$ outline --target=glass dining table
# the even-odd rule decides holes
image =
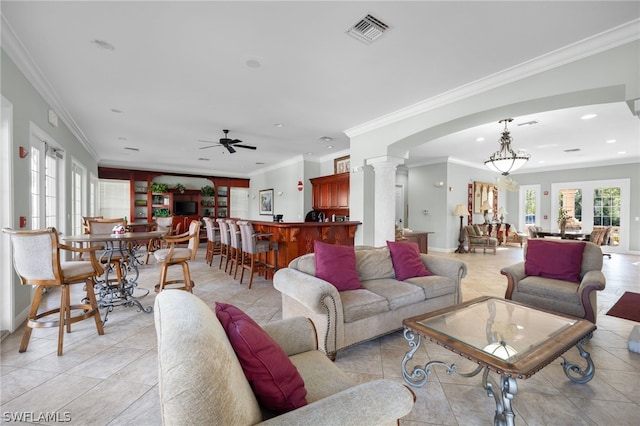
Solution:
[[[144,307],[139,300],[149,294],[149,289],[138,288],[138,282],[139,275],[137,253],[139,247],[145,246],[139,242],[160,238],[165,235],[165,231],[151,231],[149,232],[128,232],[120,234],[85,234],[60,237],[66,243],[87,246],[103,245],[103,248],[96,253],[99,261],[106,267],[104,275],[96,279],[94,284],[99,308],[104,310],[103,324],[107,322],[108,315],[117,306],[138,306],[138,312],[152,313],[152,306]],[[112,278],[116,267],[120,269],[120,273],[115,275],[120,278]]]

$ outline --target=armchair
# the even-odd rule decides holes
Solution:
[[[512,225],[508,225],[506,229],[506,233],[504,241],[505,245],[510,242],[519,244],[522,249],[524,243],[527,241],[528,236],[527,233],[520,232]]]
[[[467,239],[469,252],[473,251],[475,252],[476,248],[482,248],[485,254],[487,249],[492,250],[494,255],[496,254],[496,249],[498,245],[498,239],[494,237],[487,235],[483,235],[479,229],[479,228],[474,225],[468,225],[464,227]]]
[[[281,425],[322,424],[326,425],[357,424],[364,425],[397,424],[397,420],[410,412],[414,401],[413,393],[401,383],[386,379],[356,384],[317,348],[316,332],[308,318],[298,317],[266,324],[263,329],[285,352],[304,381],[307,405],[279,415],[263,410],[256,397],[221,323],[214,312],[198,297],[186,292],[169,291],[160,293],[155,300],[154,314],[157,339],[160,400],[163,425],[205,424],[242,425],[262,424]]]
[[[586,319],[596,324],[597,310],[597,300],[596,291],[604,290],[606,282],[605,277],[601,270],[603,265],[601,248],[594,243],[566,240],[555,240],[533,239],[528,241],[523,250],[525,261],[503,268],[500,273],[507,277],[507,288],[505,298],[537,307]],[[543,265],[541,275],[527,275],[526,264],[531,244],[546,245],[541,249],[554,254],[558,264],[564,268],[570,262],[563,258],[563,252],[568,252],[573,246],[562,246],[570,244],[585,244],[579,266],[578,283],[562,279],[548,278],[545,274],[544,268],[552,265]]]

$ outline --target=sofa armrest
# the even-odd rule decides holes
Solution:
[[[505,293],[505,299],[511,299],[513,293],[519,281],[526,277],[525,270],[525,262],[521,262],[501,269],[501,274],[506,276],[508,281],[507,285],[507,289]]]
[[[467,267],[465,263],[456,259],[452,259],[424,254],[421,254],[421,258],[423,263],[427,269],[436,275],[443,276],[453,279],[459,284],[461,279],[465,277],[467,273]]]
[[[275,340],[288,356],[310,351],[317,350],[317,338],[315,328],[313,324],[308,318],[300,317],[294,317],[262,325],[262,328],[266,331],[269,336]]]
[[[292,298],[310,310],[315,313],[326,314],[326,308],[323,303],[323,299],[329,296],[340,302],[339,292],[333,285],[326,281],[316,277],[291,268],[284,268],[278,270],[275,274],[273,280],[274,288]]]
[[[408,388],[401,384],[387,379],[383,379],[361,384],[289,412],[260,423],[262,425],[288,425],[297,426],[302,424],[343,425],[347,424],[366,425],[391,424],[410,412],[414,403],[414,395]]]

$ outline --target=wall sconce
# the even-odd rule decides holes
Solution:
[[[25,147],[21,146],[19,148],[19,157],[22,159],[26,158],[29,154],[29,152]]]
[[[302,181],[303,180],[299,180],[297,183],[297,189],[299,192],[303,191],[304,187],[304,185]]]
[[[282,196],[283,195],[283,191],[281,191],[277,192],[278,197],[279,196]]]
[[[442,181],[438,181],[440,182],[435,182],[433,185],[435,186],[433,187],[440,188],[444,186],[444,182]]]

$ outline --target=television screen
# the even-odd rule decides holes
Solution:
[[[197,215],[197,201],[175,201],[174,206],[174,215]]]

